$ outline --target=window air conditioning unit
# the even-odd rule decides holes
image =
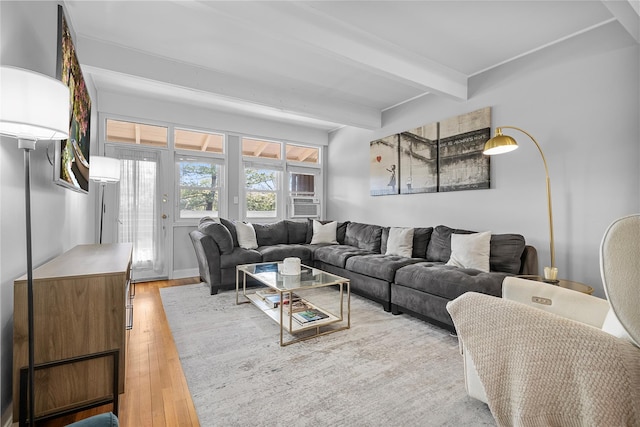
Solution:
[[[319,199],[311,197],[291,197],[291,218],[297,218],[320,217],[320,204]]]

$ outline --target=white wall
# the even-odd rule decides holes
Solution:
[[[11,378],[12,366],[13,304],[13,281],[26,273],[26,254],[23,151],[17,148],[17,142],[9,138],[0,138],[0,254],[0,311],[1,345],[0,362],[1,408],[4,415],[12,400]],[[47,159],[46,148],[52,142],[39,142],[35,151],[31,153],[31,192],[33,259],[34,268],[80,243],[93,243],[94,213],[91,196],[65,189],[53,183],[53,168]],[[1,1],[0,6],[0,63],[32,70],[54,77],[56,73],[57,31],[57,4],[53,2],[11,2]],[[97,134],[95,126],[96,113],[92,111],[92,146]],[[95,101],[95,91],[90,87],[91,96]]]
[[[434,226],[439,224],[479,231],[490,230],[495,233],[519,232],[538,249],[541,268],[549,263],[547,207],[543,163],[534,145],[525,135],[515,132],[508,133],[519,141],[520,150],[491,159],[491,189],[430,194],[369,197],[369,141],[487,106],[492,106],[492,125],[517,126],[529,131],[542,146],[549,164],[554,213],[556,260],[561,277],[586,283],[594,287],[596,295],[603,296],[598,263],[599,244],[606,227],[617,217],[640,211],[638,184],[640,180],[639,79],[639,50],[625,31],[615,22],[536,54],[473,77],[470,81],[470,99],[466,102],[447,101],[429,95],[385,112],[381,131],[367,131],[346,127],[330,135],[328,168],[328,218],[398,226]]]

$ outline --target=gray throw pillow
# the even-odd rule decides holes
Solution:
[[[213,221],[202,221],[198,227],[201,232],[210,236],[214,239],[222,254],[228,254],[232,253],[234,248],[232,236],[227,227],[220,223]]]
[[[228,229],[231,234],[234,248],[235,247],[239,247],[238,239],[237,238],[237,234],[235,226],[232,221],[222,218],[220,218],[220,222]]]

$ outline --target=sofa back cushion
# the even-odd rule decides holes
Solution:
[[[212,219],[201,221],[198,228],[204,234],[211,236],[219,248],[222,254],[228,254],[232,252],[234,246],[231,233],[224,225]]]
[[[234,248],[239,246],[238,242],[236,229],[235,226],[232,221],[222,218],[220,218],[220,222],[228,229],[231,234]]]
[[[525,245],[525,240],[523,236],[518,234],[492,234],[490,244],[490,270],[514,274],[519,274],[521,263],[521,258]],[[453,229],[443,225],[438,225],[433,232],[427,250],[427,260],[431,261],[448,262],[451,255],[451,234],[470,234],[474,231],[459,229]]]
[[[306,243],[307,232],[308,226],[308,221],[303,221],[285,220],[286,228],[287,226],[288,242],[290,244],[302,244]]]
[[[283,221],[278,221],[278,222],[266,224],[253,224],[255,230],[258,246],[270,246],[278,244],[288,244],[288,232],[286,223]]]
[[[446,262],[450,259],[451,251],[451,235],[455,230],[449,227],[442,225],[437,225],[433,231],[427,248],[426,257],[428,261],[439,262]]]
[[[344,244],[356,247],[373,252],[380,253],[382,233],[383,227],[374,225],[351,222],[347,225]]]
[[[494,234],[491,236],[490,249],[490,262],[491,270],[515,274],[519,274],[522,262],[521,258],[525,247],[525,240],[523,236],[518,234]]]

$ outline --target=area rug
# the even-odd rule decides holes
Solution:
[[[355,295],[351,297],[351,328],[284,347],[279,346],[279,326],[251,304],[235,305],[235,291],[225,291],[213,296],[203,284],[161,288],[161,297],[201,426],[471,426],[496,425],[487,406],[467,396],[464,388],[463,367],[457,340],[446,331],[423,321],[404,315],[395,316],[382,310],[380,305]]]

